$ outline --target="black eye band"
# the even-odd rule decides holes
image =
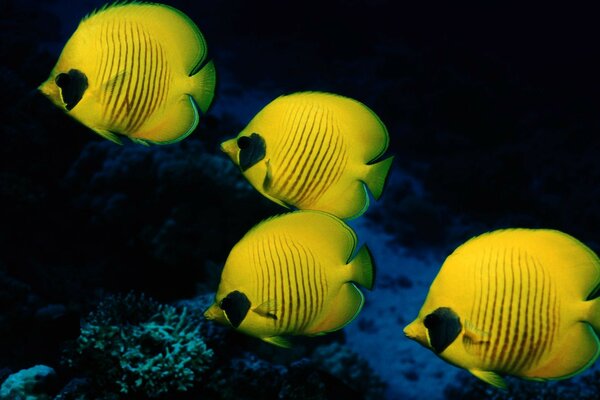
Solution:
[[[63,102],[66,104],[66,109],[70,110],[76,106],[82,98],[88,87],[88,83],[87,76],[82,72],[72,68],[68,73],[62,73],[56,76],[55,82],[60,89]]]
[[[243,172],[244,171],[258,163],[259,161],[263,160],[266,155],[266,145],[265,141],[259,133],[252,133],[249,137],[245,136],[238,138],[237,144],[240,149],[239,156],[239,165]]]

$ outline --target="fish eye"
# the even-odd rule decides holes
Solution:
[[[245,149],[249,147],[251,143],[251,139],[250,138],[246,136],[243,136],[239,138],[238,137],[237,144],[240,149]]]

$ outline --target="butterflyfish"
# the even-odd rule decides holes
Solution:
[[[506,229],[486,233],[471,239],[457,248],[445,261],[433,282],[417,318],[404,329],[405,335],[431,350],[445,361],[467,370],[487,383],[500,388],[507,388],[502,375],[510,375],[532,380],[553,380],[569,378],[585,370],[595,361],[600,353],[600,299],[594,297],[600,285],[600,261],[592,250],[576,239],[560,231],[544,229]]]
[[[206,41],[195,23],[182,12],[170,6],[156,3],[131,2],[107,5],[83,18],[76,30],[65,45],[59,58],[48,79],[39,86],[39,90],[69,115],[100,135],[116,143],[121,143],[119,135],[128,136],[133,142],[166,144],[182,140],[196,129],[201,115],[207,111],[213,99],[216,80],[215,66],[208,57]]]
[[[285,207],[293,209],[325,211],[343,219],[359,217],[369,206],[368,188],[375,199],[380,199],[394,157],[378,161],[388,148],[389,136],[385,125],[373,111],[359,101],[331,93],[317,92],[299,92],[280,96],[265,106],[236,137],[222,143],[221,148],[239,168],[251,185],[267,198]]]
[[[283,347],[291,347],[290,338],[295,335],[316,336],[341,329],[357,317],[366,299],[356,283],[370,290],[374,282],[374,268],[371,255],[366,245],[362,245],[355,255],[357,236],[349,226],[335,216],[317,211],[296,211],[266,219],[253,227],[232,249],[224,265],[214,302],[205,312],[205,317],[272,344]]]

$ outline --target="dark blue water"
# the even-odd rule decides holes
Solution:
[[[98,399],[98,388],[90,376],[106,374],[112,369],[87,358],[71,368],[73,345],[100,302],[118,294],[144,294],[160,304],[178,305],[186,300],[214,353],[213,366],[188,390],[157,394],[157,398],[331,398],[334,392],[358,398],[418,398],[421,392],[433,398],[481,398],[484,390],[472,377],[443,362],[403,337],[401,327],[411,319],[419,304],[408,299],[424,295],[443,258],[463,240],[487,230],[512,226],[556,228],[572,234],[596,251],[600,250],[600,186],[599,142],[597,25],[590,9],[502,5],[468,6],[401,4],[390,1],[225,2],[167,1],[196,21],[206,38],[219,78],[214,104],[191,136],[177,145],[147,148],[128,143],[120,147],[106,141],[64,114],[34,90],[46,79],[63,46],[83,16],[104,3],[97,1],[5,1],[0,2],[0,136],[0,197],[0,382],[14,372],[40,364],[51,366],[56,374],[37,389],[59,400],[80,393]],[[377,113],[390,132],[390,154],[397,156],[388,186],[381,200],[355,223],[362,242],[372,241],[381,279],[361,315],[346,331],[303,341],[292,351],[279,350],[234,333],[213,328],[201,320],[201,298],[214,294],[222,266],[231,248],[257,221],[285,210],[256,194],[217,147],[222,140],[236,135],[262,107],[280,94],[306,90],[330,91],[362,101]],[[547,398],[565,388],[531,384],[514,390],[515,398]],[[596,387],[578,379],[576,390],[593,398]],[[121,393],[115,385],[115,398],[147,398],[144,391]],[[104,317],[103,324],[126,325],[118,316]],[[386,357],[377,353],[377,342],[385,343]],[[261,378],[273,383],[268,389],[254,383]],[[457,390],[446,385],[464,381]],[[487,397],[503,395],[487,390]],[[391,264],[403,259],[407,266]]]

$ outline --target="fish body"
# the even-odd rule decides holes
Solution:
[[[540,229],[508,229],[487,233],[474,238],[461,245],[446,259],[432,285],[417,318],[403,330],[405,335],[430,349],[443,359],[455,365],[466,369],[482,380],[501,388],[507,387],[500,374],[506,374],[534,380],[563,379],[575,375],[589,367],[597,358],[600,352],[600,344],[597,334],[600,330],[600,299],[591,299],[600,285],[600,262],[594,252],[576,239],[560,231]]]
[[[286,337],[293,335],[318,335],[341,329],[358,315],[364,303],[364,296],[354,283],[372,289],[374,274],[372,260],[366,244],[354,255],[357,239],[351,228],[339,219],[329,214],[315,211],[297,211],[267,219],[250,230],[232,249],[226,261],[214,302],[205,313],[206,318],[232,327],[242,332],[279,346],[289,347]]]
[[[78,27],[66,44],[48,79],[40,85],[39,90],[68,114],[107,139],[120,143],[119,135],[125,135],[135,142],[165,144],[183,139],[196,128],[201,114],[206,112],[213,98],[216,79],[214,64],[207,56],[207,46],[204,37],[192,20],[180,11],[172,7],[156,3],[131,2],[108,5],[82,19]]]
[[[330,93],[316,92],[300,92],[278,97],[262,109],[237,136],[222,143],[221,148],[241,170],[249,182],[262,194],[278,204],[290,208],[325,211],[343,219],[354,218],[365,212],[369,205],[367,186],[376,200],[381,196],[393,157],[389,157],[382,161],[377,161],[387,149],[389,139],[386,127],[375,113],[363,104],[353,99]]]

